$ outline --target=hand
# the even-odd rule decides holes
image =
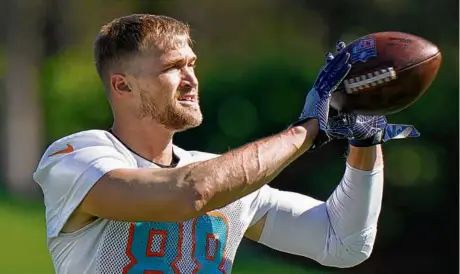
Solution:
[[[340,114],[330,118],[328,122],[326,133],[330,139],[349,139],[350,145],[358,147],[366,147],[384,143],[392,139],[401,139],[414,137],[418,137],[421,135],[414,126],[408,125],[388,124],[385,116],[368,116],[352,114]]]
[[[350,54],[343,50],[347,45],[343,42],[337,42],[337,54],[335,58],[330,52],[326,56],[326,65],[321,69],[315,82],[312,88],[307,95],[303,109],[303,110],[299,118],[299,122],[303,122],[308,119],[318,119],[320,131],[325,131],[327,126],[331,93],[336,90],[339,85],[344,79],[351,69],[351,65],[349,64]]]

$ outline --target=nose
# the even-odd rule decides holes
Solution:
[[[182,79],[181,86],[185,87],[196,88],[198,85],[198,80],[192,67],[185,67],[183,71],[183,75]]]

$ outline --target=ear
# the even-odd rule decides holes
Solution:
[[[122,74],[117,73],[110,75],[110,82],[111,88],[115,93],[122,94],[125,92],[131,92],[131,89],[127,80],[126,76]]]

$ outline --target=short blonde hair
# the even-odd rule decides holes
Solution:
[[[190,29],[188,25],[173,18],[161,15],[143,14],[134,14],[118,18],[107,24],[102,27],[94,43],[94,57],[98,73],[101,79],[106,86],[108,85],[108,78],[110,70],[115,66],[119,65],[121,60],[137,54],[145,52],[153,47],[165,49],[174,47],[177,42],[177,38],[181,36],[186,38],[187,43],[191,44],[190,35]]]

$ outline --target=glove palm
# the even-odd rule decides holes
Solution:
[[[312,88],[306,96],[305,105],[297,123],[303,122],[307,119],[316,118],[319,122],[319,127],[322,131],[326,130],[329,111],[329,106],[331,93],[336,90],[339,85],[350,71],[351,67],[349,63],[350,58],[350,54],[342,50],[345,48],[345,42],[339,42],[337,45],[337,54],[335,58],[331,53],[327,53],[326,64],[320,71]]]

